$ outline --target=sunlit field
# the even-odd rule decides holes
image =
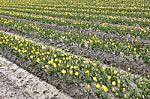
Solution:
[[[4,56],[14,63],[37,76],[41,79],[55,86],[63,92],[75,99],[150,99],[150,0],[0,0],[0,54]]]

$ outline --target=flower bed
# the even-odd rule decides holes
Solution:
[[[47,46],[43,46],[28,40],[21,38],[9,35],[4,33],[0,33],[0,40],[1,52],[5,51],[9,51],[11,55],[12,54],[16,56],[16,59],[20,59],[14,62],[20,63],[22,61],[30,61],[30,66],[34,66],[34,67],[46,72],[49,74],[53,75],[57,75],[57,77],[63,78],[63,81],[73,83],[79,84],[80,83],[84,83],[87,95],[89,95],[94,92],[97,97],[106,98],[114,97],[123,98],[138,98],[143,98],[148,97],[148,89],[147,85],[149,81],[145,79],[135,75],[133,76],[129,73],[124,72],[114,68],[112,67],[114,66],[108,67],[105,65],[98,62],[94,61],[87,60],[79,56],[76,56],[62,51],[62,50]],[[130,71],[130,68],[128,68],[128,71]]]

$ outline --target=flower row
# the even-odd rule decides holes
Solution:
[[[18,7],[13,8],[15,7],[11,8],[13,7],[1,7],[0,9],[2,10],[9,11],[24,12],[29,13],[33,13],[37,15],[45,15],[54,17],[58,17],[70,19],[83,20],[88,21],[92,21],[92,20],[102,23],[106,22],[105,23],[119,24],[124,25],[134,26],[137,25],[141,27],[146,27],[150,26],[150,24],[149,26],[150,20],[146,19],[148,20],[140,18],[123,18],[119,16],[120,17],[116,16],[102,15],[93,15],[78,13],[68,12],[64,12],[60,11],[59,13],[59,10],[55,8],[55,9],[48,10],[40,9],[41,10],[33,9],[23,8],[23,9],[17,6]]]
[[[21,5],[17,6],[19,5],[6,5],[6,7],[12,7],[25,9],[26,8],[31,9],[46,10],[56,10],[62,12],[68,12],[72,13],[72,12],[76,13],[89,14],[89,13],[93,15],[104,15],[119,16],[125,16],[129,17],[142,18],[148,18],[148,19],[150,18],[149,15],[149,10],[147,10],[145,11],[143,8],[142,12],[138,11],[140,12],[129,11],[131,12],[124,12],[126,11],[118,12],[110,10],[105,10],[107,11],[103,10],[96,10],[88,8],[87,9],[83,8],[82,10],[82,8],[80,9],[77,5],[76,9],[75,7],[70,8],[69,6],[62,6],[64,5],[58,6],[60,5],[56,6],[58,5],[47,6],[43,5],[44,6],[38,5],[39,6],[33,5],[27,5],[29,6]],[[108,6],[107,8],[109,8]],[[144,11],[143,13],[143,9]]]
[[[137,98],[144,99],[148,97],[148,90],[147,86],[149,82],[145,79],[137,76],[132,77],[130,73],[126,73],[119,70],[115,69],[111,66],[112,67],[107,67],[106,65],[102,65],[101,63],[93,61],[87,60],[79,56],[77,56],[64,52],[60,49],[51,47],[43,47],[43,46],[28,40],[23,39],[18,37],[12,36],[4,33],[0,33],[0,50],[3,51],[8,51],[12,54],[16,56],[16,58],[21,59],[19,60],[25,61],[29,60],[31,66],[37,67],[48,73],[57,75],[57,77],[60,77],[64,79],[64,81],[69,81],[75,83],[86,83],[85,86],[86,89],[89,94],[89,96],[92,91],[98,96],[96,97],[106,98],[115,97],[128,99],[131,98]],[[130,68],[128,68],[128,71],[130,71]],[[17,63],[19,64],[18,60]]]
[[[63,41],[64,43],[73,45],[75,44],[80,46],[81,47],[85,48],[89,48],[91,49],[100,51],[110,53],[120,54],[121,52],[125,54],[126,55],[132,55],[133,57],[134,58],[138,56],[139,58],[141,57],[145,62],[149,62],[150,60],[149,56],[150,46],[147,45],[143,46],[140,43],[136,42],[132,44],[133,43],[125,42],[119,42],[115,40],[111,39],[103,39],[98,37],[94,35],[77,33],[69,32],[64,32],[51,29],[42,28],[42,27],[35,24],[31,24],[17,21],[13,20],[0,18],[0,25],[5,26],[8,28],[11,28],[22,33],[26,33],[26,34],[35,32],[36,33],[42,37],[48,38],[51,39],[58,41]]]
[[[149,28],[138,28],[137,26],[137,28],[129,26],[119,25],[115,25],[107,23],[101,23],[93,24],[92,22],[75,20],[66,20],[63,18],[52,17],[50,16],[38,15],[26,13],[10,11],[1,10],[0,13],[0,14],[10,16],[16,17],[24,19],[37,21],[45,23],[61,25],[62,26],[68,26],[76,28],[91,28],[96,30],[100,30],[106,32],[113,33],[121,35],[125,35],[129,34],[133,36],[138,37],[138,36],[142,38],[148,38],[150,37],[150,33],[148,32],[150,32]]]

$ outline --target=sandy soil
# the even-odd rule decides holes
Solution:
[[[0,99],[72,99],[72,98],[65,94],[60,91],[53,86],[43,81],[42,81],[37,77],[31,74],[25,70],[19,67],[15,64],[9,61],[5,58],[0,55]]]

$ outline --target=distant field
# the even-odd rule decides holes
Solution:
[[[77,0],[0,0],[0,53],[12,61],[48,82],[51,83],[72,97],[79,99],[98,99],[96,98],[105,99],[146,99],[150,98],[150,76],[149,78],[150,72],[150,0]]]

